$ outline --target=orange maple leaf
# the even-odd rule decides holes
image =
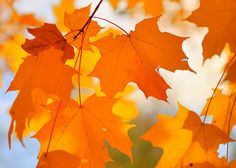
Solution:
[[[48,49],[51,45],[52,46],[64,52],[63,54],[62,61],[64,62],[68,59],[73,59],[74,57],[74,51],[73,47],[69,44],[68,44],[66,40],[61,33],[57,28],[56,25],[52,24],[44,23],[45,24],[41,27],[33,29],[28,29],[28,32],[32,34],[32,35],[36,37],[32,40],[26,39],[26,41],[22,46],[23,49],[29,53],[35,55],[37,55],[44,50]]]
[[[23,132],[25,128],[25,124],[28,123],[28,124],[38,109],[35,109],[36,104],[45,104],[47,100],[47,97],[42,96],[40,100],[36,100],[39,102],[34,102],[34,92],[36,89],[40,89],[44,92],[49,95],[54,95],[60,97],[69,97],[72,89],[72,76],[75,72],[75,70],[66,65],[65,65],[60,61],[63,56],[63,52],[52,47],[40,53],[36,56],[32,55],[25,58],[9,87],[8,90],[9,91],[19,90],[19,94],[13,104],[11,108],[10,113],[12,117],[12,122],[11,126],[9,130],[9,137],[12,131],[14,122],[16,122],[16,132],[19,139],[22,140]]]
[[[61,0],[60,4],[56,5],[58,6],[53,7],[53,10],[56,18],[56,22],[58,27],[61,31],[66,31],[69,30],[65,27],[64,22],[64,18],[65,12],[69,12],[69,13],[74,11],[75,9],[75,0]]]
[[[217,166],[220,165],[225,165],[226,163],[225,159],[219,159],[216,153],[220,143],[225,143],[231,140],[225,133],[215,126],[210,124],[203,124],[199,117],[196,113],[188,111],[189,110],[180,106],[180,108],[176,116],[172,117],[173,116],[159,115],[158,117],[158,121],[155,126],[150,129],[144,136],[145,139],[151,141],[155,146],[162,147],[164,151],[164,153],[157,167],[164,168],[172,167],[181,168],[185,166],[193,165],[198,164],[204,162],[208,162],[205,165],[209,163]]]
[[[221,143],[225,143],[229,141],[231,141],[231,139],[228,134],[222,131],[222,130],[211,124],[203,124],[200,118],[197,114],[193,112],[189,112],[184,124],[183,127],[184,128],[192,131],[193,134],[192,137],[194,141],[198,141],[202,148],[206,151],[210,149],[211,149],[214,151],[216,151]]]
[[[151,96],[161,99],[166,99],[166,90],[168,86],[161,76],[157,73],[156,69],[160,67],[170,70],[174,70],[177,68],[181,68],[185,69],[188,68],[187,62],[182,61],[184,54],[181,49],[183,38],[178,37],[165,33],[160,32],[157,27],[157,17],[154,18],[146,19],[137,24],[135,30],[125,35],[117,35],[114,39],[111,34],[93,43],[101,51],[101,57],[91,75],[99,78],[101,83],[102,90],[109,96],[114,96],[117,92],[122,91],[128,82],[135,82],[144,93],[146,97]]]
[[[77,156],[82,159],[87,160],[86,166],[93,168],[101,168],[105,166],[105,162],[109,160],[109,156],[104,144],[104,141],[107,141],[111,144],[117,147],[122,151],[130,154],[131,143],[124,127],[130,127],[130,125],[124,124],[120,118],[112,113],[112,106],[116,103],[116,99],[104,97],[98,97],[94,95],[85,100],[85,101],[81,106],[73,100],[63,100],[59,102],[55,102],[47,107],[52,110],[52,117],[50,121],[45,125],[42,128],[34,137],[38,139],[41,145],[41,153],[50,151],[55,150],[64,150]]]
[[[206,26],[210,29],[208,33],[203,41],[203,54],[205,58],[209,58],[215,54],[220,54],[222,51],[226,43],[229,43],[230,48],[235,52],[236,52],[236,38],[235,34],[236,24],[236,11],[235,9],[236,5],[236,1],[234,0],[201,0],[201,5],[199,9],[194,12],[193,13],[189,18],[188,20],[196,23],[200,26]]]
[[[208,101],[208,104],[210,100],[210,105],[207,104],[203,111],[202,115],[209,115],[213,117],[213,121],[212,124],[216,126],[222,130],[227,134],[229,134],[236,123],[236,107],[234,107],[235,102],[235,93],[229,96],[227,95],[222,94],[220,90],[217,90],[214,97]]]
[[[66,27],[70,28],[71,32],[68,33],[66,37],[69,42],[79,49],[81,49],[81,43],[83,43],[83,44],[82,48],[86,50],[91,50],[90,41],[90,37],[98,35],[97,34],[101,28],[97,23],[97,22],[90,20],[89,16],[90,12],[91,5],[88,6],[80,9],[75,10],[72,14],[65,13],[64,19],[64,23]]]

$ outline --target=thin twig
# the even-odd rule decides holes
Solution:
[[[87,25],[89,25],[93,17],[99,8],[101,4],[103,1],[104,0],[100,0],[100,1],[91,15],[84,25],[74,37],[75,40],[80,34],[84,32],[84,28],[85,29]]]

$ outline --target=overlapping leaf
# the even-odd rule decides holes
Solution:
[[[135,82],[144,93],[146,97],[151,96],[161,99],[166,99],[166,94],[165,92],[168,86],[156,70],[159,67],[166,68],[173,71],[178,68],[183,69],[187,69],[188,67],[187,62],[183,61],[184,58],[184,54],[181,49],[183,39],[167,33],[160,32],[157,27],[157,18],[151,18],[142,21],[136,25],[136,29],[127,35],[118,35],[114,38],[111,34],[93,43],[94,45],[98,47],[101,53],[101,57],[96,65],[94,71],[90,74],[93,76],[97,76],[100,80],[102,89],[108,96],[114,96],[117,92],[122,91],[128,82]]]
[[[69,44],[68,44],[66,40],[61,33],[57,28],[56,25],[52,24],[45,23],[42,27],[37,28],[33,29],[28,29],[29,33],[36,37],[35,38],[31,40],[29,40],[27,39],[25,43],[22,46],[23,49],[29,53],[34,55],[38,55],[41,52],[45,50],[50,48],[50,46],[52,46],[62,51],[63,51],[63,55],[62,60],[64,62],[68,59],[72,59],[74,56],[74,51],[73,47]]]
[[[25,128],[25,125],[30,123],[30,121],[38,109],[38,108],[42,108],[41,106],[46,103],[48,97],[42,96],[38,99],[35,99],[35,90],[40,89],[47,94],[56,96],[61,97],[69,97],[72,89],[72,75],[76,72],[71,68],[63,64],[61,60],[63,56],[63,52],[51,46],[49,49],[42,52],[36,56],[32,55],[25,58],[9,87],[8,90],[9,91],[19,90],[19,93],[16,99],[11,108],[10,113],[12,117],[12,125],[9,131],[9,137],[12,131],[14,122],[16,122],[16,132],[19,139],[22,140],[23,132]]]
[[[225,95],[221,93],[218,89],[215,95],[212,99],[212,100],[209,100],[205,108],[203,111],[203,115],[209,115],[213,117],[213,121],[212,124],[216,126],[222,130],[227,134],[229,134],[236,123],[236,107],[234,107],[235,102],[235,94],[229,95]],[[211,101],[210,104],[209,109],[208,106],[209,101]]]
[[[76,102],[72,100],[63,100],[59,102],[52,104],[48,108],[52,110],[52,117],[49,123],[48,123],[34,136],[40,141],[41,147],[41,154],[47,150],[49,142],[49,140],[51,145],[48,151],[59,150],[64,150],[77,156],[82,159],[87,160],[82,163],[85,163],[87,167],[94,168],[101,168],[105,166],[105,162],[109,160],[109,156],[106,150],[104,142],[107,141],[114,146],[119,148],[122,151],[129,154],[130,150],[131,143],[125,130],[130,127],[130,126],[123,123],[120,117],[117,116],[112,113],[112,107],[116,102],[117,100],[111,98],[103,97],[98,97],[94,95],[85,100],[85,102],[81,106]],[[53,130],[53,135],[50,140],[50,135]]]
[[[227,142],[231,140],[225,133],[215,126],[208,124],[203,124],[197,114],[189,111],[181,107],[178,112],[176,117],[167,116],[159,115],[157,124],[147,132],[144,136],[145,139],[150,141],[155,145],[163,148],[164,153],[157,167],[163,168],[174,167],[179,168],[186,167],[190,165],[201,164],[199,163],[208,162],[202,165],[210,163],[216,166],[222,165],[222,166],[226,164],[226,161],[223,159],[219,159],[216,153],[218,148],[219,144]]]
[[[234,0],[201,0],[200,8],[194,12],[193,13],[188,20],[189,20],[195,23],[200,26],[204,26],[209,28],[209,32],[208,33],[203,41],[203,54],[205,58],[209,58],[215,54],[220,54],[222,51],[226,43],[229,43],[230,47],[234,53],[235,51],[236,53],[236,38],[235,34],[236,24],[236,1]]]
[[[64,16],[65,12],[70,13],[72,13],[75,9],[75,0],[61,0],[61,3],[53,8],[54,13],[56,17],[56,22],[59,29],[59,30],[64,31],[68,30],[64,24]]]
[[[97,23],[97,22],[90,20],[89,16],[90,12],[90,6],[91,8],[90,4],[89,6],[80,9],[76,9],[72,14],[65,13],[64,22],[65,26],[69,28],[71,30],[66,37],[69,42],[79,49],[91,50],[90,41],[90,37],[95,36],[99,32],[101,28]],[[80,44],[83,43],[83,46]],[[80,47],[82,46],[83,48]]]

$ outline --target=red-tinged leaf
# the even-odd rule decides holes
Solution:
[[[63,55],[62,60],[64,62],[69,59],[73,59],[74,57],[74,51],[73,47],[69,44],[68,44],[66,40],[61,33],[57,28],[56,25],[52,24],[45,23],[42,27],[37,28],[33,29],[28,29],[28,32],[32,34],[35,38],[31,40],[29,40],[27,39],[25,43],[22,46],[23,49],[29,53],[34,55],[36,56],[41,52],[45,50],[50,48],[50,46],[52,46],[62,51],[63,51]]]

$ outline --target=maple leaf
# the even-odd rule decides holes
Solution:
[[[181,168],[190,164],[196,164],[201,163],[205,161],[214,165],[222,165],[226,164],[224,159],[219,159],[216,154],[217,149],[221,143],[225,143],[231,140],[225,133],[215,126],[208,124],[203,124],[197,114],[189,111],[181,106],[176,116],[172,117],[172,116],[159,115],[157,124],[153,127],[144,135],[144,139],[149,140],[156,146],[163,147],[164,153],[157,167],[161,167],[165,168],[172,167]],[[170,163],[169,160],[173,160]]]
[[[91,50],[90,41],[90,37],[98,35],[97,34],[101,28],[97,23],[97,22],[90,20],[90,17],[89,17],[91,5],[88,6],[80,9],[76,9],[72,14],[65,13],[64,19],[64,23],[66,27],[70,28],[71,30],[66,37],[69,42],[79,49],[81,48],[81,43],[83,43],[83,49],[87,50]]]
[[[196,23],[200,26],[206,26],[210,29],[208,33],[203,41],[203,52],[204,58],[208,58],[215,54],[220,54],[222,51],[226,43],[229,43],[230,48],[235,52],[236,52],[236,37],[234,36],[236,27],[236,1],[234,0],[201,0],[201,4],[199,9],[194,12],[193,13],[188,19],[188,20]],[[216,20],[217,17],[217,22]]]
[[[52,151],[47,153],[47,155],[42,155],[38,163],[37,168],[77,168],[80,163],[81,160],[77,157],[73,155],[61,150],[56,150],[58,151]]]
[[[207,151],[207,150],[211,149],[214,151],[216,151],[221,143],[225,143],[232,140],[228,137],[228,134],[224,133],[222,130],[211,124],[203,124],[200,118],[197,114],[193,112],[189,112],[184,124],[183,127],[184,128],[192,131],[193,134],[192,137],[194,140],[195,141],[199,142],[199,143],[203,149]]]
[[[210,115],[213,117],[213,121],[212,124],[216,126],[222,130],[227,134],[229,134],[233,127],[236,123],[236,111],[234,105],[235,94],[230,95],[230,96],[222,94],[220,90],[217,90],[214,97],[213,98],[209,100],[206,106],[203,111],[202,115]],[[210,101],[209,109],[208,107],[209,101]]]
[[[27,39],[26,40],[26,41],[22,46],[23,49],[29,53],[34,55],[38,55],[41,52],[49,48],[52,46],[62,51],[63,51],[63,55],[62,60],[64,62],[68,59],[73,59],[74,57],[74,51],[73,47],[69,44],[68,44],[66,40],[61,33],[57,28],[55,24],[43,23],[45,24],[41,27],[33,29],[28,29],[28,32],[32,34],[35,38],[31,40]]]
[[[73,100],[66,100],[58,102],[51,104],[48,108],[52,110],[52,117],[50,121],[45,125],[42,128],[34,137],[38,139],[41,145],[41,153],[46,151],[59,150],[64,150],[77,156],[82,159],[87,160],[85,167],[100,168],[105,166],[105,162],[109,160],[109,156],[104,144],[105,140],[121,150],[126,153],[130,153],[129,151],[131,143],[124,127],[129,127],[131,126],[123,123],[122,122],[121,118],[117,116],[112,113],[112,107],[116,102],[118,100],[114,99],[105,97],[98,97],[95,95],[93,95],[86,100],[81,106]],[[49,137],[53,130],[53,136]],[[52,144],[49,149],[48,143]]]
[[[25,58],[13,80],[10,85],[7,91],[19,90],[19,93],[11,108],[10,113],[12,117],[12,122],[11,127],[9,130],[9,137],[12,131],[14,122],[16,122],[16,132],[19,139],[22,140],[23,131],[25,127],[26,121],[30,124],[30,121],[36,112],[35,104],[45,104],[48,98],[43,96],[35,103],[34,94],[35,89],[40,89],[44,92],[49,95],[53,95],[61,97],[69,97],[72,89],[72,76],[75,72],[75,70],[66,65],[65,65],[60,61],[63,56],[63,52],[52,47],[49,48],[49,49],[42,52],[37,56],[32,55]]]
[[[61,31],[65,31],[69,30],[65,27],[64,22],[64,16],[65,12],[69,12],[70,13],[74,11],[75,9],[75,5],[74,7],[75,1],[76,0],[61,0],[61,3],[57,6],[53,7],[53,10],[56,17],[56,22],[58,27]]]
[[[159,67],[166,68],[169,70],[174,70],[177,68],[188,68],[187,63],[182,61],[184,55],[181,49],[181,46],[183,39],[167,33],[160,32],[157,27],[157,18],[150,18],[142,21],[136,25],[136,29],[127,35],[117,35],[114,39],[111,34],[93,43],[97,47],[98,47],[101,53],[101,57],[97,63],[93,71],[90,75],[98,77],[100,79],[102,90],[109,96],[114,96],[117,92],[122,91],[128,82],[135,82],[144,93],[146,97],[152,96],[161,99],[166,99],[166,94],[165,92],[168,86],[162,78],[155,70]]]

